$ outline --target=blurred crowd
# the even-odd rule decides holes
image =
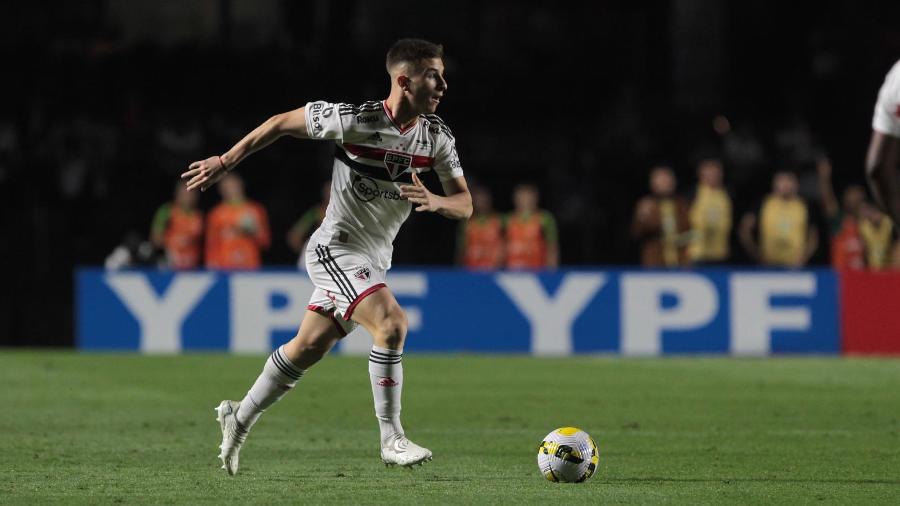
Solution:
[[[798,268],[808,264],[823,242],[832,267],[841,270],[875,270],[900,269],[900,242],[895,240],[892,221],[869,200],[865,189],[857,184],[849,184],[842,191],[840,200],[836,197],[832,179],[831,161],[823,157],[817,160],[815,166],[818,200],[811,204],[800,196],[798,174],[787,170],[777,171],[772,177],[770,190],[740,211],[740,220],[733,204],[735,190],[726,186],[723,165],[720,159],[704,159],[696,166],[697,184],[686,193],[678,194],[676,176],[669,166],[658,166],[651,169],[649,177],[649,193],[636,202],[630,235],[639,247],[640,263],[646,267],[666,268],[727,265],[734,262],[733,245],[738,243],[751,261],[765,267]]]
[[[171,201],[162,204],[154,214],[147,239],[133,232],[106,257],[105,267],[111,270],[136,267],[156,267],[175,270],[186,270],[204,268],[222,270],[251,270],[261,268],[263,252],[269,248],[271,241],[270,227],[265,206],[246,197],[242,178],[234,171],[216,185],[222,201],[205,214],[198,206],[198,193],[188,191],[182,181],[176,183]],[[495,211],[490,190],[475,184],[471,189],[475,211],[471,219],[458,224],[456,248],[456,264],[471,269],[553,269],[559,266],[558,232],[555,218],[549,211],[539,208],[539,188],[533,184],[523,183],[513,188],[513,208],[508,214]],[[330,182],[321,187],[321,200],[303,213],[286,232],[283,240],[297,257],[298,268],[305,269],[306,244],[310,236],[323,221],[330,197]]]
[[[466,225],[414,212],[395,241],[395,265],[634,265],[654,256],[668,262],[752,264],[800,250],[784,263],[826,265],[834,257],[855,265],[875,265],[872,254],[891,264],[893,255],[869,246],[886,232],[862,196],[843,198],[846,188],[862,181],[862,163],[875,94],[900,47],[895,23],[900,4],[872,5],[840,0],[816,7],[766,0],[755,2],[510,2],[458,2],[449,10],[444,3],[401,0],[382,5],[367,1],[189,0],[174,2],[101,0],[60,3],[48,10],[43,2],[19,3],[0,16],[0,51],[9,70],[0,111],[1,276],[14,290],[0,291],[0,336],[50,343],[71,340],[73,272],[78,266],[144,264],[223,266],[232,255],[267,266],[292,264],[321,214],[322,186],[329,178],[334,149],[326,143],[280,141],[241,164],[241,186],[253,218],[233,221],[235,213],[216,213],[226,225],[214,225],[212,210],[228,203],[216,187],[187,204],[172,191],[176,179],[190,161],[221,152],[269,116],[318,99],[351,102],[382,98],[387,89],[383,65],[385,49],[399,36],[424,36],[445,44],[449,90],[438,113],[454,131],[464,170],[475,191],[477,216]],[[789,247],[772,247],[771,203],[762,202],[778,171],[793,172],[798,194],[807,213],[805,233],[794,231]],[[702,160],[719,160],[731,212],[721,223],[708,214],[726,201],[721,193],[696,187],[695,171]],[[644,201],[650,167],[669,167],[674,204],[658,197]],[[827,146],[836,200],[821,191],[816,165]],[[518,212],[516,187],[525,181],[540,192],[533,212]],[[831,255],[831,242],[854,246]],[[181,234],[200,246],[174,245]],[[653,221],[678,234],[653,232]],[[795,216],[803,215],[799,205],[782,206]],[[440,182],[426,177],[425,184],[437,191]]]

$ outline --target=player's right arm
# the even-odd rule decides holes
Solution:
[[[888,73],[879,93],[872,121],[872,135],[866,159],[866,173],[869,184],[878,203],[896,223],[900,223],[900,184],[898,180],[897,172],[900,167],[900,61]]]
[[[244,159],[251,154],[267,146],[279,138],[286,135],[298,138],[326,140],[344,139],[345,130],[351,127],[356,110],[354,105],[316,101],[295,110],[273,116],[248,134],[224,154],[191,163],[188,171],[182,174],[182,179],[186,179],[189,191],[199,187],[203,191],[219,181],[228,171],[232,170]]]
[[[301,108],[273,116],[249,133],[224,154],[210,157],[204,160],[191,163],[188,170],[181,175],[182,179],[187,179],[187,190],[193,190],[199,188],[202,192],[219,181],[228,171],[232,170],[249,155],[267,146],[279,138],[286,135],[301,138],[308,138],[306,111],[306,106]]]

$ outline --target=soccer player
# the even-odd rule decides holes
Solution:
[[[900,223],[900,181],[898,181],[897,172],[900,167],[900,62],[898,60],[888,73],[878,95],[872,122],[872,134],[866,160],[866,172],[870,186],[877,201],[894,223]]]
[[[197,201],[196,194],[187,190],[181,182],[175,188],[173,201],[162,205],[157,211],[154,216],[151,229],[151,241],[155,247],[163,249],[165,253],[165,263],[167,267],[178,270],[199,268],[201,256],[200,252],[203,227],[203,215],[197,208]]]
[[[184,174],[188,188],[205,190],[238,165],[246,157],[283,136],[334,141],[336,146],[330,199],[324,221],[311,238],[307,251],[307,270],[315,289],[296,337],[272,353],[255,382],[241,402],[225,400],[216,408],[222,433],[221,457],[225,471],[232,476],[238,469],[239,450],[260,414],[294,387],[298,380],[358,323],[362,325],[375,337],[369,358],[369,373],[380,434],[381,460],[387,465],[411,466],[430,460],[433,452],[408,440],[400,421],[403,378],[402,355],[408,320],[384,280],[391,263],[392,241],[413,207],[418,212],[435,212],[452,219],[466,219],[472,214],[472,203],[450,129],[434,113],[446,91],[442,46],[418,39],[400,39],[390,49],[385,60],[391,86],[388,98],[357,105],[319,101],[270,118],[223,154],[192,163]],[[436,195],[424,186],[417,173],[435,169],[446,196]]]

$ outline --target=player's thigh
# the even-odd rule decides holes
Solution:
[[[344,335],[335,323],[333,314],[325,314],[317,311],[307,310],[299,328],[297,335],[285,345],[285,352],[289,359],[298,358],[304,351],[311,350],[327,351]]]
[[[375,337],[398,334],[400,338],[405,337],[407,322],[405,313],[388,287],[386,286],[367,295],[356,307],[352,315],[352,319],[366,328]]]

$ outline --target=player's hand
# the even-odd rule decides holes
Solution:
[[[436,212],[439,208],[438,202],[440,197],[430,192],[424,185],[415,172],[412,175],[413,185],[400,185],[401,197],[407,198],[409,202],[419,205],[414,209],[418,212]]]
[[[199,188],[202,191],[204,191],[222,179],[228,171],[222,161],[220,156],[213,156],[201,161],[195,161],[189,165],[189,170],[181,174],[181,178],[187,180],[186,185],[189,191]]]

